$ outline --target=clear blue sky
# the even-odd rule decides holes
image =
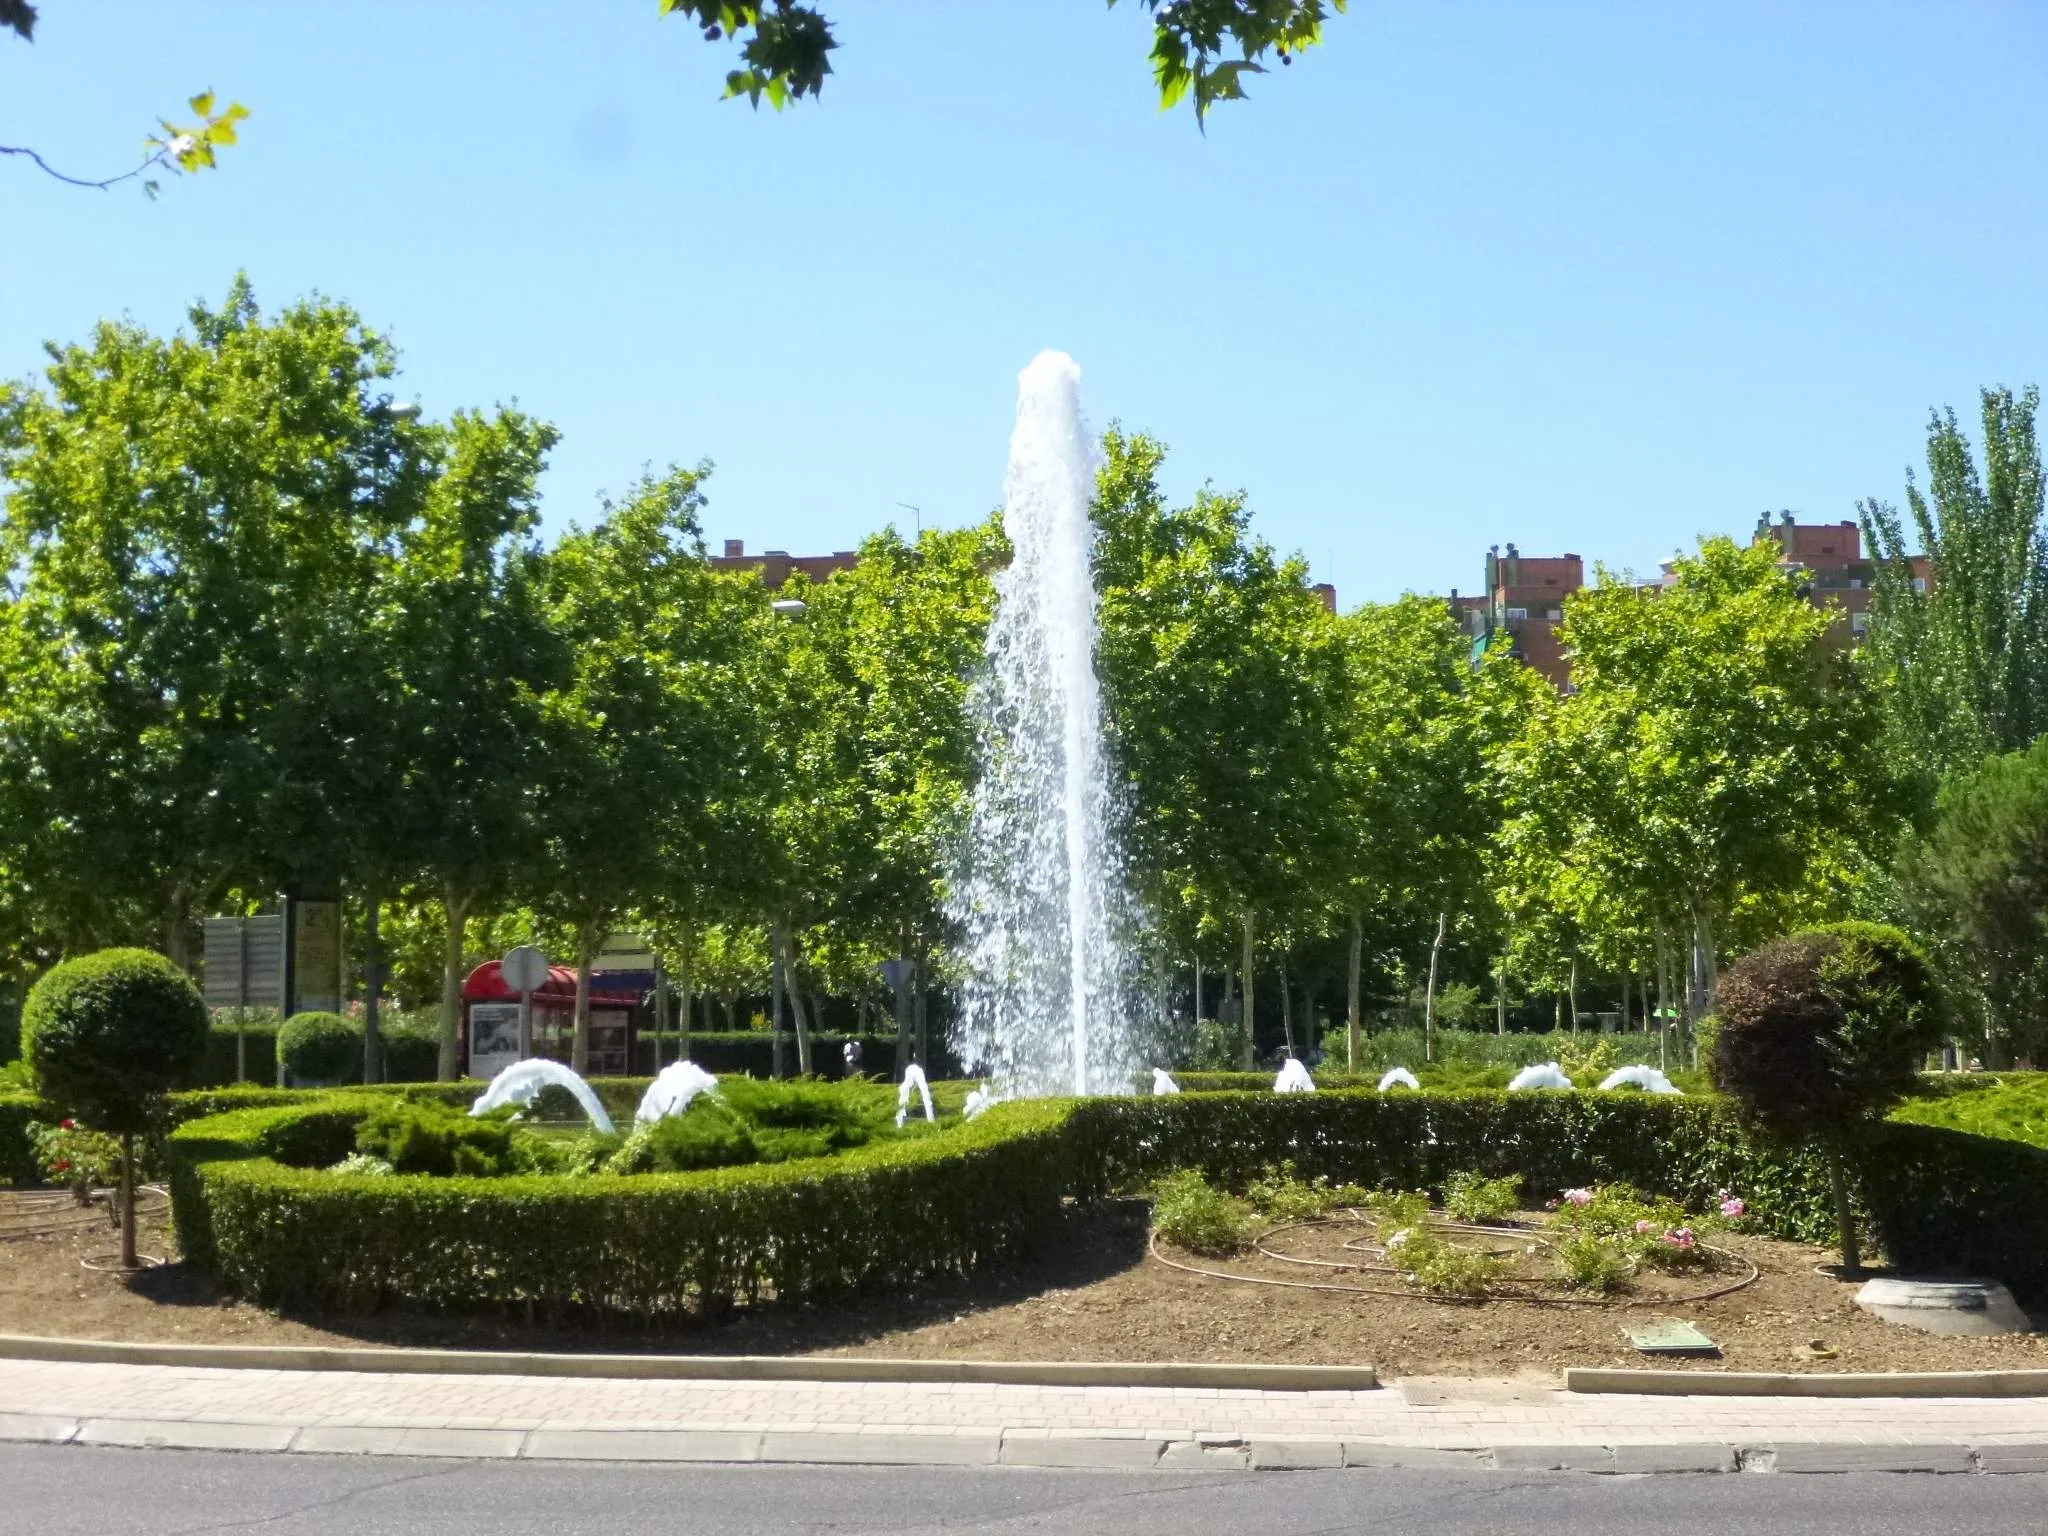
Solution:
[[[824,0],[844,43],[824,99],[778,115],[716,100],[730,57],[646,0],[312,4],[47,0],[36,45],[0,38],[0,143],[34,143],[65,168],[119,168],[153,118],[210,84],[254,112],[220,172],[168,184],[161,199],[62,190],[18,162],[0,163],[0,376],[35,370],[41,344],[121,313],[164,329],[246,267],[267,307],[317,289],[352,301],[404,349],[404,389],[434,412],[514,398],[565,432],[545,485],[550,525],[583,518],[647,463],[715,459],[706,534],[806,552],[846,546],[889,520],[964,523],[997,501],[1016,372],[1047,345],[1080,359],[1088,412],[1165,438],[1177,495],[1205,480],[1249,491],[1259,530],[1355,600],[1478,585],[1482,551],[1496,541],[1647,569],[1704,530],[1746,533],[1764,507],[1843,518],[1862,494],[1898,499],[1932,404],[1974,415],[1977,386],[2048,376],[2048,5],[2016,1],[1355,3],[1320,50],[1210,120],[1156,110],[1141,12],[1092,0]]]

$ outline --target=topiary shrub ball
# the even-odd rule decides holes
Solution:
[[[1873,924],[1841,924],[1788,936],[1746,955],[1722,975],[1717,992],[1717,1024],[1708,1064],[1715,1087],[1734,1101],[1740,1113],[1761,1129],[1785,1136],[1838,1131],[1886,1107],[1911,1090],[1922,1058],[1941,1038],[1928,965],[1912,941],[1898,930]]]
[[[189,976],[165,957],[142,949],[111,949],[59,963],[30,990],[22,1013],[22,1047],[42,1094],[101,1130],[118,1135],[144,1132],[161,1097],[198,1067],[206,1054],[210,1021],[202,996]]]
[[[291,1081],[308,1085],[327,1085],[360,1080],[363,1065],[364,1033],[361,1026],[337,1014],[325,1012],[301,1012],[288,1018],[280,1029],[277,1044],[278,1054]]]

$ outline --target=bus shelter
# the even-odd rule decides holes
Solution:
[[[504,984],[498,960],[483,963],[470,973],[463,986],[460,1049],[469,1077],[488,1079],[519,1060],[519,994]],[[616,977],[593,973],[591,985],[588,1077],[630,1075],[641,1007],[641,993],[621,988]],[[551,965],[545,983],[532,993],[533,1056],[570,1064],[574,1037],[575,971]]]

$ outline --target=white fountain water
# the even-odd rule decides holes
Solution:
[[[1164,1069],[1153,1068],[1152,1091],[1155,1096],[1163,1096],[1178,1095],[1181,1091],[1175,1079]]]
[[[1313,1078],[1304,1064],[1297,1058],[1289,1057],[1282,1064],[1276,1076],[1273,1089],[1276,1093],[1312,1093],[1317,1091]]]
[[[1386,1071],[1378,1082],[1378,1092],[1385,1093],[1396,1087],[1419,1090],[1421,1085],[1415,1075],[1405,1067],[1395,1066]]]
[[[685,1114],[696,1097],[704,1093],[717,1094],[717,1078],[686,1059],[664,1067],[644,1094],[635,1114],[635,1123],[649,1123],[669,1116]]]
[[[905,1075],[899,1086],[899,1102],[895,1122],[899,1129],[903,1127],[907,1118],[913,1089],[920,1096],[925,1117],[928,1122],[935,1120],[934,1107],[925,1073],[920,1065],[912,1063],[905,1068]]]
[[[1660,1070],[1643,1063],[1619,1068],[1612,1072],[1599,1083],[1599,1089],[1605,1091],[1632,1085],[1652,1094],[1679,1094],[1683,1092]]]
[[[1079,410],[1079,369],[1068,356],[1048,350],[1022,371],[1002,518],[1014,559],[996,578],[998,600],[987,643],[988,668],[973,699],[982,752],[969,832],[954,887],[953,913],[965,933],[962,1014],[953,1034],[960,1056],[1006,1096],[1126,1091],[1141,1059],[1133,969],[1136,927],[1108,817],[1109,797],[1103,761],[1100,689],[1095,669],[1096,597],[1092,581],[1094,450]]]
[[[1515,1074],[1508,1084],[1509,1091],[1542,1090],[1570,1090],[1573,1086],[1572,1080],[1563,1072],[1558,1062],[1551,1062],[1527,1066]]]
[[[499,1072],[474,1102],[470,1115],[479,1117],[506,1104],[528,1105],[545,1086],[560,1086],[569,1090],[585,1111],[595,1129],[607,1135],[615,1133],[614,1123],[588,1083],[570,1068],[551,1060],[535,1058],[513,1063]]]

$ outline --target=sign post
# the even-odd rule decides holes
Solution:
[[[519,994],[518,1038],[520,1060],[530,1059],[533,1053],[532,1008],[531,994],[546,983],[549,968],[545,956],[532,945],[520,945],[509,951],[500,962],[501,977],[507,987]]]

